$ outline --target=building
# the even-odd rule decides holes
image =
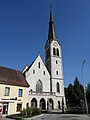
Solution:
[[[29,89],[29,85],[20,71],[15,70],[3,67],[0,66],[0,111],[2,111],[2,114],[10,115],[11,114],[16,114],[20,112],[24,107],[25,109],[28,104],[28,97]]]
[[[65,106],[65,102],[64,87],[63,67],[62,62],[62,52],[61,45],[58,40],[56,34],[54,22],[52,13],[52,9],[50,9],[50,18],[49,25],[48,36],[48,40],[46,41],[45,48],[45,64],[43,61],[40,55],[40,53],[38,53],[38,55],[35,60],[34,60],[30,66],[26,66],[24,70],[23,69],[23,73],[26,79],[30,86],[29,101],[30,106],[35,106],[41,108],[43,110],[58,109],[62,109],[62,106]]]

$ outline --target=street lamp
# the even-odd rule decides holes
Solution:
[[[84,92],[85,104],[86,112],[88,115],[88,106],[87,102],[86,93],[84,88],[84,84],[83,75],[83,69],[85,62],[85,60],[83,60],[81,70],[82,77],[82,81]]]

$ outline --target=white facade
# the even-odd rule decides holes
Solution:
[[[64,93],[64,87],[63,76],[62,79],[57,78],[57,76],[52,78],[52,92],[51,94],[50,87],[51,87],[50,80],[50,74],[47,69],[45,65],[40,56],[40,54],[38,54],[37,58],[35,60],[31,65],[32,66],[29,66],[25,72],[25,77],[30,86],[29,97],[29,105],[31,106],[35,106],[41,108],[43,110],[47,110],[48,108],[48,102],[50,102],[52,107],[52,109],[62,109],[62,101],[63,97],[65,100]],[[42,84],[41,87],[42,90],[37,91],[39,90],[37,90],[37,85],[38,81],[41,81]],[[57,82],[58,82],[60,86],[59,85],[60,89],[60,92],[57,92]],[[53,72],[56,71],[54,70],[59,68],[57,67],[61,67],[57,65],[56,69],[53,65],[54,68]],[[58,62],[60,62],[59,59]]]
[[[33,92],[36,92],[36,85],[39,80],[42,82],[43,91],[41,92],[50,92],[50,75],[40,56],[40,55],[39,53],[36,59],[33,63],[29,70],[25,73],[26,79],[30,86],[31,86],[30,89],[32,89]],[[39,65],[40,63],[40,67],[39,69]]]
[[[35,106],[41,108],[43,110],[48,110],[50,106],[52,110],[53,109],[62,109],[62,106],[65,106],[65,102],[64,87],[63,67],[62,62],[62,53],[61,46],[58,41],[55,32],[55,28],[52,14],[52,10],[50,10],[50,19],[49,26],[48,39],[45,45],[45,65],[39,54],[32,64],[24,69],[23,74],[24,74],[26,79],[30,86],[30,90],[29,101],[30,106]]]
[[[57,41],[52,41],[50,45],[51,55],[50,61],[51,63],[51,69],[52,83],[52,92],[56,92],[57,95],[60,96],[64,96],[64,84],[63,71],[62,60],[62,56],[61,47]],[[59,52],[59,56],[55,55],[53,55],[53,49],[54,47],[57,51],[58,48]],[[57,90],[56,84],[59,83],[60,92],[57,92],[57,91],[56,88]]]

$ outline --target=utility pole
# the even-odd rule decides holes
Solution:
[[[85,104],[86,112],[88,115],[88,107],[86,95],[84,84],[83,75],[83,69],[85,62],[85,58],[82,63],[81,69],[82,81],[83,86],[84,90],[84,94]]]

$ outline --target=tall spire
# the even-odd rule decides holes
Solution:
[[[53,21],[52,9],[52,5],[50,5],[50,18],[49,25],[48,38],[49,41],[56,40],[57,40],[55,29],[54,20]]]

